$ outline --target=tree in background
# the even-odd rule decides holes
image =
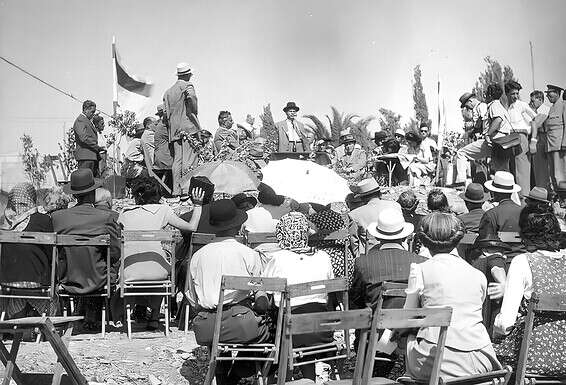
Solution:
[[[426,123],[430,126],[429,114],[426,100],[421,79],[422,72],[419,64],[414,68],[413,73],[414,78],[413,85],[413,99],[416,122],[412,120],[409,129],[413,129],[415,125],[418,130],[418,126],[421,123]]]
[[[315,140],[326,139],[330,139],[330,133],[328,129],[320,119],[314,115],[305,115],[302,117],[309,119],[312,123],[305,122],[305,125],[314,135]]]
[[[400,122],[401,116],[393,111],[385,108],[380,108],[379,113],[381,114],[381,118],[379,122],[380,123],[381,131],[384,131],[388,136],[393,137],[396,130],[401,128]]]
[[[368,127],[371,122],[377,118],[374,116],[369,116],[367,117],[358,119],[357,121],[351,123],[350,130],[351,134],[355,137],[357,143],[367,152],[371,151],[375,146],[373,139],[369,136]]]
[[[260,132],[260,136],[266,139],[265,152],[269,153],[273,152],[277,150],[278,137],[278,133],[273,117],[270,104],[263,107],[263,113],[259,115],[262,122],[262,126]]]
[[[75,140],[75,136],[74,131],[71,126],[65,133],[65,138],[64,136],[63,141],[58,143],[59,149],[59,156],[61,160],[63,165],[65,165],[67,175],[77,168],[77,164],[74,153],[76,145]]]
[[[331,135],[332,143],[335,147],[339,145],[339,140],[341,132],[350,128],[352,123],[352,119],[358,117],[358,115],[352,114],[348,114],[340,113],[336,107],[332,106],[331,105],[332,117],[325,115],[329,122],[329,130]]]
[[[46,179],[48,171],[50,167],[50,160],[46,157],[39,154],[33,143],[32,137],[30,135],[24,134],[20,139],[24,148],[20,154],[24,167],[24,171],[29,180],[36,188],[40,188],[43,183]]]
[[[519,81],[514,76],[512,68],[507,65],[503,66],[496,60],[488,56],[484,58],[486,64],[486,68],[479,76],[472,91],[480,100],[484,100],[484,96],[488,85],[494,83],[500,84],[503,88],[504,83],[510,80]]]

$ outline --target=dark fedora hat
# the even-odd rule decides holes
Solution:
[[[258,197],[258,201],[263,204],[271,205],[275,206],[279,206],[283,204],[285,200],[284,196],[276,194],[272,187],[262,182],[258,186],[258,190],[259,192]]]
[[[460,104],[460,108],[464,108],[465,106],[465,105],[469,99],[475,96],[475,94],[474,93],[466,92],[459,98]]]
[[[216,234],[221,233],[227,230],[238,228],[247,220],[248,216],[246,212],[237,208],[233,200],[229,199],[221,199],[210,203],[208,211],[209,226],[208,227],[212,233]]]
[[[460,193],[459,195],[464,201],[472,203],[481,203],[488,200],[490,198],[490,194],[485,192],[483,186],[478,183],[470,183],[467,187],[464,193]]]
[[[254,208],[257,204],[257,200],[255,197],[246,195],[245,193],[240,193],[235,195],[230,199],[235,203],[236,207],[240,209],[243,203],[247,202],[251,204]]]
[[[501,240],[497,234],[485,234],[485,235],[477,237],[472,247],[480,249],[490,248],[494,248],[499,249],[502,251],[510,251],[513,249],[509,245],[501,241]]]
[[[300,109],[296,104],[295,102],[287,102],[286,106],[283,109],[284,112],[288,112],[286,111],[291,110],[299,111]]]
[[[64,186],[63,189],[65,193],[73,195],[82,195],[94,190],[103,185],[103,182],[94,178],[91,170],[86,168],[79,168],[71,173],[70,179],[70,183]]]

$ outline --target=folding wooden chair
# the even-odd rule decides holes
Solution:
[[[81,373],[68,351],[68,345],[72,332],[74,322],[79,320],[83,317],[28,317],[5,321],[0,321],[0,333],[7,333],[13,335],[12,345],[9,352],[0,338],[0,360],[6,367],[2,384],[9,385],[12,379],[19,385],[26,385],[28,381],[16,363],[17,356],[22,338],[23,334],[30,330],[38,329],[39,331],[51,345],[57,357],[58,361],[55,366],[52,382],[53,385],[60,385],[64,369],[75,385],[88,385],[86,378]],[[57,329],[62,329],[63,333],[61,338],[57,332]]]
[[[346,384],[359,385],[363,384],[362,377],[365,356],[364,353],[368,343],[368,336],[371,325],[372,315],[371,309],[367,309],[340,311],[311,313],[307,314],[290,314],[288,320],[285,324],[284,336],[281,348],[282,353],[278,369],[279,375],[277,385],[285,384],[285,374],[287,370],[288,360],[288,355],[283,353],[287,351],[292,347],[291,336],[295,335],[312,333],[329,332],[339,329],[356,329],[361,331],[353,378],[346,380],[329,381],[324,384],[337,385]],[[346,358],[346,354],[339,357]]]
[[[30,244],[51,246],[52,250],[51,252],[52,258],[50,278],[50,284],[31,289],[27,288],[19,288],[11,286],[6,283],[0,283],[0,298],[14,298],[40,300],[44,300],[50,302],[55,299],[55,287],[56,261],[57,257],[56,240],[56,234],[52,233],[32,232],[0,231],[0,261],[2,257],[1,252],[1,245],[6,244]],[[0,321],[3,321],[5,317],[5,311],[3,308],[0,315]]]
[[[272,364],[277,364],[279,360],[284,307],[286,299],[285,291],[287,287],[287,283],[286,279],[278,278],[254,277],[223,276],[219,295],[219,299],[216,313],[214,333],[212,344],[210,351],[210,361],[205,381],[206,385],[211,384],[214,377],[217,361],[255,361],[259,366],[258,362],[265,362],[261,371],[261,377],[266,385],[267,377]],[[220,338],[224,299],[226,290],[241,290],[253,292],[276,292],[280,294],[279,307],[277,315],[277,321],[275,338],[274,343],[248,344],[221,343]],[[220,355],[230,352],[230,356]],[[244,353],[241,357],[237,355]]]
[[[264,232],[260,233],[251,233],[246,231],[244,235],[245,242],[248,247],[253,248],[261,244],[266,243],[278,243],[275,233],[268,233]]]
[[[554,313],[566,313],[566,298],[561,295],[550,295],[533,293],[531,299],[528,304],[528,309],[525,324],[524,332],[517,365],[515,383],[517,385],[552,384],[566,384],[566,377],[559,378],[530,374],[526,372],[527,360],[532,336],[535,317],[537,313],[545,312]],[[562,349],[558,345],[556,349]],[[561,354],[566,354],[563,350]]]
[[[186,274],[183,294],[185,297],[186,303],[185,307],[184,328],[185,335],[188,333],[189,315],[190,306],[196,306],[187,295],[190,291],[194,295],[194,289],[190,272],[190,263],[194,250],[194,246],[202,246],[223,239],[217,237],[213,234],[193,232],[191,236],[189,247]],[[244,237],[240,236],[236,236],[235,238],[239,243],[244,243]]]
[[[284,334],[283,338],[287,347],[285,352],[287,356],[288,368],[291,372],[296,367],[318,362],[335,361],[350,357],[350,350],[349,329],[344,329],[344,341],[333,341],[328,343],[298,348],[293,348],[292,341],[292,333],[288,333]],[[292,322],[291,303],[291,299],[299,297],[320,294],[327,294],[341,292],[346,293],[348,289],[346,278],[335,278],[337,279],[315,281],[290,285],[287,286],[287,300],[285,306],[284,327],[287,331],[291,329],[290,322]],[[336,355],[323,358],[314,358],[310,360],[298,362],[298,358],[312,357],[324,353],[332,353],[333,351]],[[343,305],[344,311],[348,311],[348,303],[344,301]],[[279,371],[279,376],[282,377],[283,372]],[[341,353],[345,350],[345,354]]]
[[[108,322],[107,311],[109,308],[109,299],[110,301],[112,287],[110,273],[111,268],[110,249],[110,235],[102,235],[94,237],[89,237],[77,235],[57,235],[57,247],[67,247],[90,246],[103,248],[106,256],[106,283],[102,289],[91,293],[81,294],[70,293],[59,287],[58,296],[62,298],[69,298],[72,307],[74,297],[75,298],[94,298],[98,297],[103,298],[102,313],[101,322],[102,320],[102,337],[105,338],[106,324]],[[67,317],[67,309],[65,305],[63,309],[63,315]],[[66,258],[73,257],[67,255]]]
[[[156,231],[122,231],[121,254],[120,277],[119,285],[121,298],[141,296],[154,296],[163,297],[165,301],[164,311],[165,321],[165,335],[169,337],[169,327],[170,317],[169,310],[171,297],[175,295],[175,247],[174,243],[176,238],[175,233],[162,230]],[[126,257],[124,253],[124,244],[127,242],[167,242],[172,244],[170,257],[168,262],[171,266],[171,270],[168,277],[164,280],[148,281],[139,280],[131,281],[126,279],[124,272]],[[131,326],[131,305],[129,301],[125,300],[127,331],[128,337],[130,340],[132,335]]]

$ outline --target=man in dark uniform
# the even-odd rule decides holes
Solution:
[[[95,114],[96,108],[96,104],[90,100],[83,101],[82,112],[76,119],[73,125],[73,129],[75,136],[76,147],[75,150],[75,159],[77,160],[78,168],[85,168],[90,169],[95,177],[99,177],[99,167],[98,163],[101,158],[100,153],[105,151],[104,147],[98,146],[98,132],[91,120]]]

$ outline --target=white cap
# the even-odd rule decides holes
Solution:
[[[395,135],[399,135],[405,137],[405,131],[403,129],[399,128],[395,131]]]
[[[182,62],[178,64],[177,65],[177,75],[182,75],[187,74],[191,72],[191,69],[188,63]]]

